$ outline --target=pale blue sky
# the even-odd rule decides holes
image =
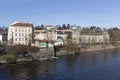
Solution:
[[[120,26],[120,0],[1,0],[0,3],[0,26],[4,25],[7,26],[11,24],[12,22],[16,21],[27,22],[31,22],[35,25],[45,24],[43,25],[50,24],[55,25],[60,24],[60,25],[64,23],[67,24],[74,24],[82,26],[90,26],[94,25],[102,27],[109,27]]]

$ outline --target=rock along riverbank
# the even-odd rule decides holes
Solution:
[[[92,46],[88,48],[81,48],[81,52],[85,52],[88,51],[86,52],[91,51],[95,51],[106,50],[111,49],[120,48],[120,46],[118,46],[108,45],[103,47],[102,45],[95,45],[97,46]]]
[[[80,53],[92,51],[96,51],[105,50],[111,49],[120,48],[120,46],[116,46],[110,45],[104,47],[101,45],[94,45],[96,46],[92,46],[88,48],[81,48],[79,52]],[[51,48],[52,49],[43,50],[39,51],[41,52],[37,54],[36,57],[40,57],[37,59],[40,61],[51,59],[50,56],[54,57],[53,56],[54,54],[54,50]],[[62,51],[56,53],[57,57],[58,57],[62,55],[67,55],[71,54],[74,55],[74,53],[70,52],[68,54],[68,52],[64,50],[60,50]],[[29,61],[33,61],[33,59],[28,59],[22,58],[24,59],[17,59],[16,62]],[[9,63],[5,60],[0,60],[0,63]],[[43,58],[43,56],[44,56],[44,57]]]

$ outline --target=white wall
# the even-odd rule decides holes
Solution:
[[[32,27],[28,27],[24,26],[26,27],[22,26],[10,26],[8,29],[8,41],[11,41],[9,40],[13,38],[13,44],[28,44],[28,40],[31,38],[32,38],[32,36],[33,32]],[[31,34],[31,37],[30,36]]]
[[[0,37],[0,43],[2,43],[3,39],[1,34]]]

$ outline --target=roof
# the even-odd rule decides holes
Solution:
[[[40,30],[34,30],[34,33],[40,33]]]
[[[48,40],[44,39],[43,40],[37,39],[35,39],[35,41],[44,42],[48,42]]]
[[[55,30],[58,31],[68,32],[72,32],[71,31],[70,29],[64,29],[62,30]]]
[[[31,23],[26,23],[15,21],[17,22],[12,23],[11,26],[20,26],[29,27],[33,27],[33,24]]]
[[[102,35],[103,33],[104,32],[100,31],[89,30],[87,31],[81,31],[81,34],[92,35]]]
[[[66,30],[56,30],[57,32],[57,34],[68,34],[73,32],[69,29],[64,29]]]
[[[58,39],[58,40],[55,41],[57,42],[63,42],[63,40],[62,39]]]
[[[46,27],[54,27],[51,25],[46,25]]]
[[[76,30],[77,28],[78,27],[74,26],[73,25],[72,30]]]
[[[57,31],[57,34],[64,34],[63,31]]]
[[[46,33],[48,31],[46,30],[34,30],[34,33]]]

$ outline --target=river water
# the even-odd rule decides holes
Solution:
[[[0,65],[0,80],[120,80],[120,50],[118,49],[114,49],[116,50],[97,51],[98,52],[88,52],[75,55],[76,56],[70,55],[61,56],[56,60],[49,60],[40,62],[40,61],[25,62],[14,64],[8,64]]]

